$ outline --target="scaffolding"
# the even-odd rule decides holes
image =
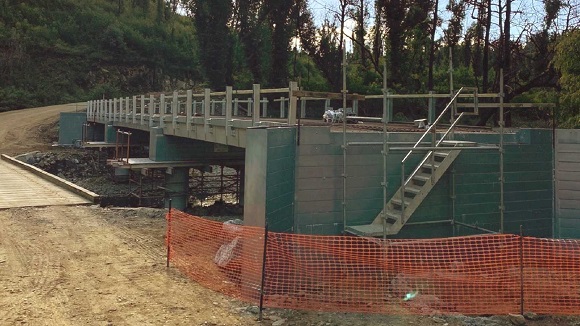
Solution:
[[[205,172],[203,169],[195,169],[190,175],[190,195],[196,199],[202,201],[210,197],[215,197],[219,196],[219,201],[224,201],[224,195],[233,195],[236,203],[240,203],[241,196],[242,176],[241,167],[236,167],[232,170],[223,165],[218,166],[214,166],[219,170],[218,174]]]
[[[381,212],[382,228],[382,237],[386,238],[389,230],[387,225],[388,181],[387,169],[388,161],[388,153],[392,151],[408,151],[401,163],[401,186],[400,190],[401,204],[401,223],[405,225],[410,216],[405,217],[405,187],[426,161],[430,159],[432,172],[435,165],[434,151],[441,145],[446,137],[453,139],[453,131],[462,117],[469,114],[478,115],[479,98],[499,98],[499,145],[495,146],[479,146],[461,147],[453,150],[497,150],[500,156],[499,165],[500,199],[499,207],[500,221],[500,228],[499,233],[504,233],[504,127],[504,93],[503,70],[500,71],[500,93],[478,94],[477,88],[469,88],[463,87],[456,91],[453,84],[453,68],[450,61],[449,75],[450,85],[450,94],[437,94],[433,93],[408,95],[391,94],[388,88],[386,63],[386,59],[383,74],[383,94],[376,96],[366,96],[367,99],[374,98],[383,99],[383,109],[381,121],[383,126],[382,142],[347,142],[346,118],[342,121],[343,145],[343,171],[342,175],[343,183],[342,213],[343,219],[343,234],[348,233],[347,204],[348,195],[347,190],[347,161],[348,147],[353,146],[382,145],[381,154],[383,158],[383,178],[381,185],[383,196],[383,208]],[[429,99],[428,128],[416,143],[393,143],[389,141],[388,123],[392,121],[393,113],[393,99],[409,99],[412,98],[425,98]],[[460,225],[481,231],[494,232],[477,226],[455,221],[455,213],[456,197],[455,190],[455,172],[452,166],[451,171],[451,186],[452,214],[451,219],[415,223],[411,225],[426,224],[449,223],[453,225]],[[410,176],[405,177],[405,162],[413,152],[421,152],[426,150],[427,154]],[[444,115],[450,113],[450,126],[438,141],[436,126],[441,122]],[[459,106],[456,100],[467,97],[473,97],[473,105],[468,107],[473,108],[473,112],[458,112]],[[436,98],[450,98],[448,104],[439,116],[435,119],[435,102]],[[346,77],[346,55],[343,55],[343,87],[342,91],[343,99],[343,107],[346,107],[347,92]],[[428,134],[431,134],[431,141],[426,141]],[[465,91],[471,91],[473,94],[461,94]],[[357,117],[359,121],[366,117]],[[391,147],[391,145],[398,145],[401,147]],[[377,121],[373,117],[371,121]]]
[[[138,206],[158,206],[163,203],[164,193],[163,189],[164,179],[164,173],[165,169],[146,168],[137,170],[129,169],[129,192],[131,197],[137,198]]]

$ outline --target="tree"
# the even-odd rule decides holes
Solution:
[[[560,0],[545,0],[544,4],[545,14],[543,27],[539,30],[524,29],[521,35],[527,35],[524,42],[517,42],[511,41],[510,29],[501,24],[502,28],[498,42],[500,51],[495,68],[496,81],[499,85],[499,70],[507,66],[508,70],[504,71],[505,96],[504,100],[509,103],[513,98],[539,87],[553,88],[557,86],[557,79],[556,72],[551,64],[554,54],[553,43],[556,39],[556,35],[550,32],[550,28],[562,6]],[[481,109],[477,125],[485,125],[496,111],[492,109]],[[508,1],[505,7],[506,20],[511,22],[511,9]],[[506,125],[510,123],[510,110],[506,110]],[[500,17],[504,12],[504,7],[498,5]],[[518,66],[512,66],[510,62],[518,62]],[[485,71],[485,58],[484,60],[484,73]],[[497,85],[495,91],[499,90]]]
[[[338,38],[337,26],[326,19],[320,28],[316,29],[312,21],[305,22],[308,16],[303,16],[303,29],[300,35],[303,50],[310,56],[331,86],[332,90],[337,91],[341,89],[341,77],[340,69],[337,69],[337,63],[341,62],[341,50],[338,46],[339,43]]]
[[[433,17],[431,27],[430,47],[429,56],[429,61],[428,84],[428,90],[431,91],[433,90],[433,73],[435,53],[435,39],[436,29],[438,25],[438,10],[439,0],[435,0],[433,11]]]
[[[418,72],[424,66],[425,62],[424,54],[428,52],[425,48],[429,43],[428,32],[430,29],[428,14],[432,9],[433,3],[429,0],[377,0],[377,15],[380,15],[383,28],[386,33],[387,52],[390,60],[388,61],[389,71],[389,78],[396,87],[403,89],[407,86],[415,90],[420,84],[419,78],[426,73],[423,71]]]
[[[354,20],[356,24],[354,32],[354,36],[352,39],[356,49],[360,60],[361,65],[366,69],[368,67],[366,58],[369,51],[366,47],[366,43],[365,39],[367,34],[367,20],[370,18],[368,4],[367,0],[359,0],[355,1],[353,0],[352,5],[353,7],[350,12],[350,17]]]
[[[266,22],[267,16],[260,0],[249,0],[247,1],[241,1],[237,2],[237,9],[234,15],[235,20],[233,24],[235,33],[238,33],[246,59],[247,66],[252,75],[254,83],[266,84],[270,73],[271,65],[271,29]]]
[[[269,80],[271,85],[278,87],[288,85],[288,64],[290,57],[290,42],[293,36],[293,29],[296,25],[291,23],[296,9],[298,9],[293,0],[266,0],[265,6],[270,18],[270,23],[272,27],[272,68]]]
[[[200,57],[206,80],[213,89],[224,89],[226,85],[233,83],[233,79],[228,68],[231,64],[231,40],[228,25],[231,15],[231,4],[230,0],[194,0],[187,4],[193,14],[194,23],[197,33],[200,51]]]
[[[561,37],[556,46],[556,54],[553,62],[556,68],[560,73],[559,84],[562,88],[562,93],[559,111],[559,115],[562,127],[576,128],[580,128],[580,60],[577,59],[580,58],[580,29],[576,29],[570,31]]]

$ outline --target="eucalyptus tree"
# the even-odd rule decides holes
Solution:
[[[205,76],[210,86],[215,89],[222,89],[227,85],[233,83],[232,73],[230,68],[231,62],[231,36],[229,28],[229,24],[231,20],[232,8],[231,0],[193,0],[182,3],[193,17],[199,48],[200,59]]]

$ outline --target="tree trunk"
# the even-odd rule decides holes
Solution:
[[[428,90],[431,91],[433,90],[433,71],[435,51],[435,36],[437,24],[438,16],[438,8],[439,0],[435,0],[434,10],[434,14],[431,33],[431,40],[429,57],[429,61],[428,84]]]
[[[358,18],[358,26],[357,37],[360,49],[360,57],[362,66],[366,68],[367,66],[366,58],[365,57],[366,55],[364,42],[365,38],[364,22],[365,16],[365,0],[360,0],[360,10]]]
[[[485,93],[488,91],[489,83],[489,58],[490,38],[490,34],[492,13],[491,10],[492,0],[487,0],[485,7],[486,20],[485,31],[484,47],[483,52],[482,87],[482,92]]]

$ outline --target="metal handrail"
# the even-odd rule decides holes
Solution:
[[[427,153],[427,154],[417,167],[410,175],[405,181],[404,183],[405,187],[412,179],[414,175],[415,176],[422,166],[433,153],[433,149]],[[441,138],[436,144],[436,145],[432,147],[440,147],[440,145],[444,140],[445,138],[455,126],[460,119],[464,116],[464,113],[461,113],[457,119],[455,121],[447,130]],[[416,147],[412,147],[414,148],[409,151],[412,152]],[[433,165],[432,168],[433,170]]]
[[[423,140],[427,135],[437,124],[442,118],[444,115],[449,109],[458,96],[463,90],[465,88],[461,88],[453,97],[438,117],[429,127],[423,134],[413,147],[417,147],[419,143],[421,143]],[[404,163],[412,153],[411,149],[408,154],[403,158],[402,163]]]
[[[432,147],[439,147],[449,133],[454,129],[458,122],[464,115],[462,112],[457,119],[453,122],[438,142],[435,144],[436,133],[434,129],[442,118],[452,106],[463,90],[473,90],[477,93],[477,89],[471,88],[461,87],[451,99],[444,109],[433,123],[429,127],[402,160],[401,163],[401,188],[400,192],[401,206],[401,219],[404,219],[405,205],[405,189],[408,184],[430,157],[432,161],[432,178],[434,170],[433,153],[433,149],[428,153],[406,180],[405,175],[405,163],[412,153],[430,132],[433,131],[432,142],[435,145]]]

